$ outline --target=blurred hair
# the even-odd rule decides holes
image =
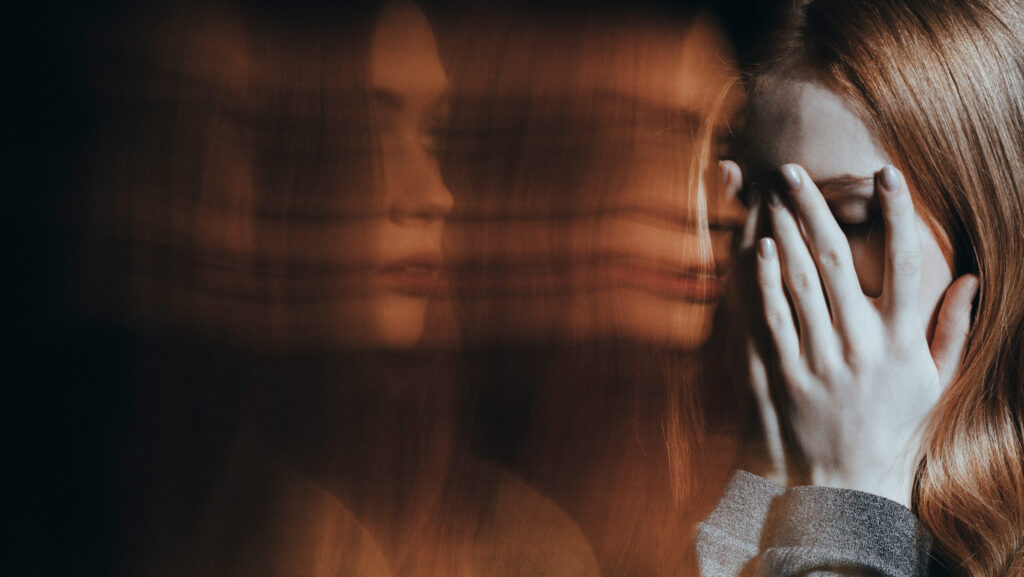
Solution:
[[[369,73],[370,39],[378,8],[365,1],[318,17],[300,8],[259,4],[244,11],[227,6],[165,8],[151,13],[125,11],[95,31],[88,49],[96,131],[81,159],[83,190],[68,210],[83,240],[77,247],[75,297],[86,314],[126,322],[131,328],[265,345],[332,344],[338,330],[322,320],[362,288],[359,267],[365,266],[366,228],[373,214],[382,212]]]
[[[694,354],[707,336],[705,326],[683,325],[668,338],[630,330],[615,322],[630,312],[625,298],[597,300],[618,287],[618,280],[591,272],[635,247],[607,226],[606,221],[632,219],[646,227],[671,227],[681,251],[692,248],[702,263],[710,263],[715,219],[713,153],[723,122],[740,104],[730,48],[713,19],[683,2],[672,15],[579,13],[512,18],[499,25],[466,26],[453,70],[453,137],[448,151],[452,186],[467,193],[456,208],[455,228],[472,223],[477,231],[472,258],[466,257],[457,275],[524,279],[488,291],[475,284],[460,284],[461,326],[469,347],[494,347],[498,352],[484,362],[471,393],[495,407],[476,428],[491,431],[497,423],[523,433],[511,443],[507,432],[477,434],[477,438],[502,440],[483,452],[497,452],[581,519],[606,574],[638,574],[667,570],[691,574],[685,543],[693,524],[706,514],[732,466],[732,446],[706,434],[705,398],[721,391],[703,386]],[[670,84],[692,90],[687,107],[656,90]],[[660,211],[669,206],[687,215],[687,222],[659,223]],[[658,188],[637,185],[636,174],[653,177]],[[639,217],[628,210],[649,209]],[[574,304],[587,314],[572,314]]]
[[[852,106],[880,142],[895,165],[905,172],[917,205],[939,237],[950,241],[944,249],[956,276],[974,272],[981,280],[974,319],[960,373],[942,398],[933,417],[915,489],[914,509],[937,541],[941,556],[953,569],[971,577],[1017,575],[1024,567],[1024,372],[1020,359],[1024,351],[1024,96],[1024,9],[1018,0],[817,0],[800,4],[790,28],[779,38],[779,49],[756,74],[754,100],[774,82],[806,74],[827,86]]]

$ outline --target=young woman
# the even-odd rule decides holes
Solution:
[[[738,164],[723,164],[734,186],[742,179],[751,211],[741,251],[756,252],[756,291],[761,298],[762,339],[750,346],[750,373],[762,410],[770,447],[790,449],[789,483],[818,485],[785,490],[753,476],[740,476],[702,529],[698,543],[705,575],[735,574],[757,554],[761,575],[834,574],[924,575],[936,557],[950,574],[974,577],[1017,576],[1024,572],[1024,371],[1019,359],[1024,347],[1024,89],[1024,8],[1016,1],[898,0],[818,0],[802,5],[776,56],[755,77],[746,133],[738,150]],[[775,452],[777,470],[787,462]]]

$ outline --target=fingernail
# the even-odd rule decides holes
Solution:
[[[720,176],[720,182],[722,187],[727,188],[729,187],[730,174],[724,161],[719,160],[718,165]]]
[[[889,164],[882,169],[880,179],[880,183],[883,189],[884,189],[888,192],[892,192],[898,189],[900,182],[900,175],[898,170]]]
[[[801,177],[800,173],[794,165],[785,165],[780,169],[781,175],[787,187],[791,190],[796,190],[800,188],[801,184]]]
[[[777,209],[782,207],[782,203],[781,198],[777,192],[773,191],[769,191],[767,195],[767,201],[770,208]]]
[[[758,252],[760,257],[766,260],[774,258],[776,254],[776,250],[774,240],[768,237],[762,237],[758,243]]]

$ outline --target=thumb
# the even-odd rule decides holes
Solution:
[[[930,347],[932,356],[938,371],[941,385],[944,389],[951,383],[959,368],[971,323],[971,307],[979,286],[978,276],[968,274],[960,277],[950,285],[945,294],[938,317],[933,339]]]

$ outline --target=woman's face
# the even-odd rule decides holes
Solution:
[[[841,98],[820,84],[810,81],[781,79],[754,104],[739,160],[747,187],[769,187],[779,167],[787,163],[796,163],[804,167],[822,192],[849,241],[856,270],[864,293],[871,297],[881,293],[884,267],[885,233],[873,180],[874,174],[891,161],[863,123]],[[930,331],[938,305],[952,278],[951,267],[941,248],[949,241],[937,237],[922,217],[919,206],[917,223],[923,257],[920,293],[920,314]],[[764,236],[769,227],[766,215],[752,209],[748,219],[760,219],[757,223],[749,223],[748,230],[758,230],[757,236]],[[744,238],[745,248],[749,248],[758,238]],[[912,194],[915,183],[908,181]]]
[[[383,213],[379,218],[371,247],[372,257],[368,310],[370,330],[369,340],[374,344],[399,347],[413,345],[422,335],[428,299],[438,282],[441,266],[441,243],[444,221],[453,204],[452,196],[442,181],[437,156],[436,134],[447,116],[448,81],[440,61],[433,33],[423,13],[412,4],[393,4],[382,12],[373,33],[370,60],[374,123],[380,151],[378,173],[383,193]]]
[[[484,340],[577,341],[621,339],[682,349],[696,349],[708,336],[730,256],[731,232],[743,223],[743,206],[716,193],[714,182],[706,185],[707,197],[697,189],[694,169],[701,131],[733,76],[726,37],[707,21],[679,22],[640,18],[583,20],[577,28],[556,20],[527,20],[506,28],[501,43],[485,33],[467,40],[470,65],[481,73],[460,75],[460,115],[460,132],[478,131],[486,136],[455,150],[467,149],[461,174],[476,199],[460,202],[458,223],[451,232],[458,271],[460,307],[467,326]]]
[[[605,61],[607,100],[618,96],[629,104],[630,122],[623,129],[631,154],[619,153],[618,179],[608,195],[598,200],[603,204],[596,220],[581,220],[576,232],[576,245],[591,252],[587,259],[599,263],[575,309],[575,324],[596,337],[613,335],[683,349],[695,349],[707,339],[729,265],[729,247],[733,230],[742,223],[743,211],[737,200],[719,196],[714,182],[705,185],[707,196],[697,188],[693,167],[700,145],[698,136],[716,102],[715,97],[728,86],[730,73],[727,43],[717,29],[700,20],[685,31],[641,28],[624,32],[617,57]],[[609,186],[603,181],[584,188],[583,195]],[[723,115],[715,129],[725,129]],[[709,223],[700,222],[705,213]]]

